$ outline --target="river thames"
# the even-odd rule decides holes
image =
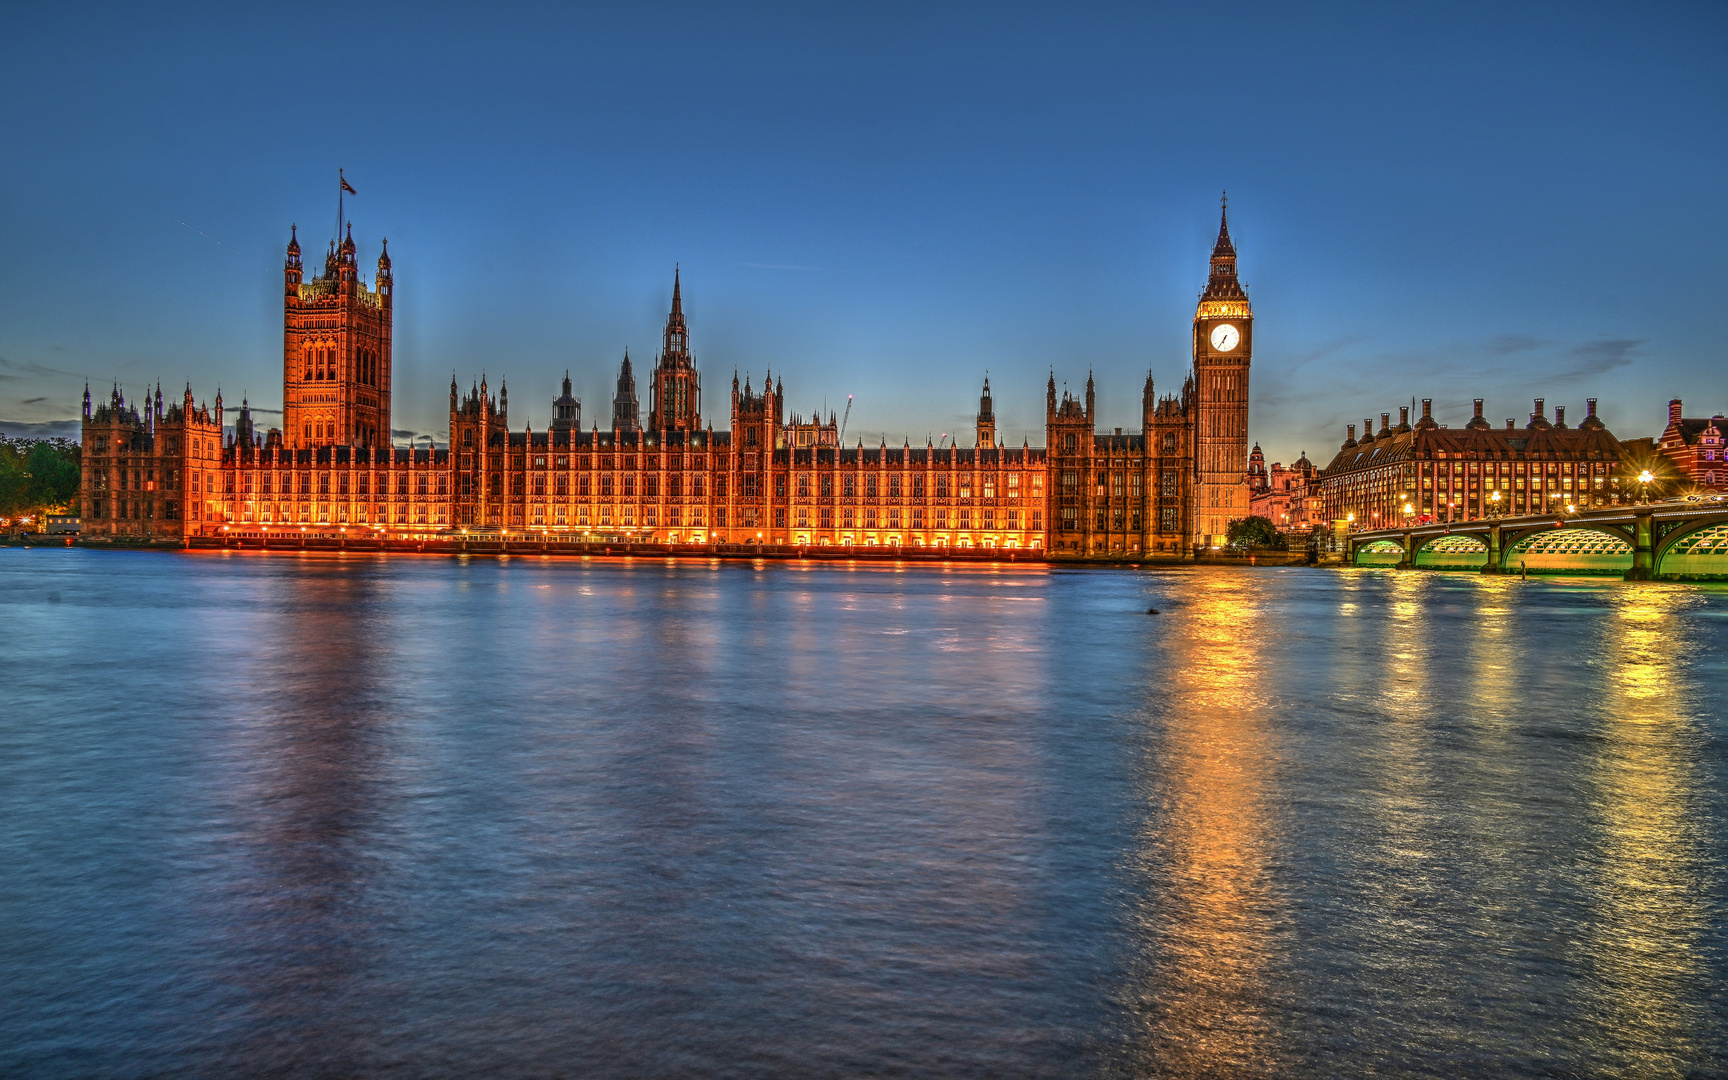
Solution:
[[[1728,1071],[1728,589],[1689,585],[1323,569],[1052,569],[1044,567],[136,553],[0,548],[4,720],[0,722],[0,1075],[40,1077],[1287,1076],[1705,1076]]]

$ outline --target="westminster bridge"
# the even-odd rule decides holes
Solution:
[[[1432,523],[1350,533],[1344,550],[1351,565],[1444,570],[1472,570],[1484,573],[1614,574],[1629,580],[1670,579],[1728,579],[1728,502],[1721,496],[1689,501],[1613,507],[1570,514],[1556,514]]]

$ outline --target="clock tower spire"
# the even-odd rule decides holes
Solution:
[[[1196,409],[1194,414],[1195,480],[1194,545],[1205,547],[1223,544],[1229,521],[1248,516],[1249,492],[1244,477],[1248,452],[1247,429],[1253,316],[1248,296],[1237,277],[1236,250],[1228,230],[1227,196],[1222,200],[1220,230],[1211,256],[1208,282],[1201,292],[1194,322],[1193,348]]]

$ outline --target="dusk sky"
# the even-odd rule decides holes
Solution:
[[[1188,370],[1190,322],[1227,187],[1232,231],[1256,316],[1250,437],[1273,459],[1330,458],[1347,423],[1432,396],[1441,423],[1462,424],[1478,396],[1495,422],[1526,417],[1536,396],[1579,416],[1591,395],[1619,438],[1659,434],[1671,396],[1697,415],[1728,410],[1728,5],[1613,5],[941,6],[609,7],[294,5],[176,14],[155,5],[14,7],[0,43],[3,259],[0,263],[0,431],[73,434],[81,390],[152,386],[280,409],[282,259],[292,222],[315,265],[335,227],[337,168],[359,191],[346,205],[368,280],[385,235],[396,271],[395,428],[443,437],[448,379],[509,381],[512,427],[543,429],[566,368],[590,422],[608,419],[612,382],[626,346],[646,376],[679,264],[706,415],[724,427],[732,371],[785,379],[791,407],[804,413],[856,397],[847,442],[967,432],[988,369],[1004,438],[1041,444],[1046,375],[1078,392],[1094,370],[1103,427],[1135,428],[1145,371],[1174,393]]]

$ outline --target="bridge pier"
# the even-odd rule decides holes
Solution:
[[[1624,581],[1647,581],[1653,578],[1653,513],[1648,510],[1634,514],[1634,531],[1633,566],[1624,573]]]
[[[1407,530],[1401,536],[1402,556],[1396,568],[1401,569],[1416,569],[1415,556],[1413,550],[1413,543],[1412,534]]]
[[[1481,571],[1484,574],[1501,574],[1505,572],[1502,565],[1501,526],[1496,523],[1489,526],[1487,539],[1488,547],[1488,558]]]

